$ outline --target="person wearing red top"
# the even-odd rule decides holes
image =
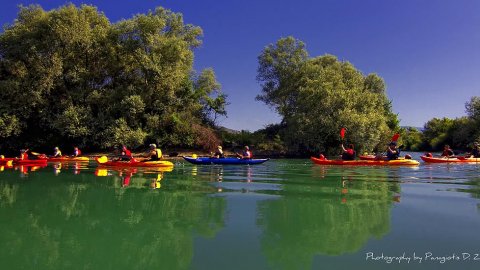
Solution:
[[[443,157],[453,157],[455,155],[453,151],[451,149],[449,145],[445,145],[444,148],[444,149],[441,155]]]
[[[81,154],[81,149],[80,151],[78,147],[74,147],[74,151],[72,156],[75,157],[79,157]]]
[[[28,150],[25,150],[23,149],[19,151],[21,152],[20,159],[23,160],[27,160],[29,159],[28,152],[27,154]]]
[[[124,145],[123,144],[122,150],[121,157],[120,155],[120,160],[125,161],[130,161],[133,157],[131,151],[127,149],[128,148]]]
[[[341,157],[343,161],[344,160],[354,160],[356,155],[356,153],[354,149],[354,145],[349,143],[348,148],[345,148],[343,144],[341,144],[343,152]]]

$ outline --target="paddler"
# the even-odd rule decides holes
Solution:
[[[55,158],[62,157],[62,153],[59,148],[60,147],[55,147],[54,150],[54,152],[52,156],[53,157]]]
[[[354,149],[354,145],[350,143],[346,149],[343,144],[341,145],[343,152],[341,156],[342,160],[355,160],[356,154],[355,150]]]
[[[149,145],[150,151],[149,149],[148,157],[151,158],[147,161],[157,161],[161,159],[162,157],[162,152],[161,150],[157,148],[156,144],[151,144]]]
[[[472,151],[470,153],[470,158],[480,158],[480,151],[479,144],[478,142],[474,142],[474,145]]]
[[[21,149],[20,152],[21,153],[20,156],[20,160],[28,160],[29,158],[29,156],[27,152],[28,152],[28,149]]]
[[[249,146],[245,146],[243,152],[242,150],[242,154],[240,154],[236,153],[237,156],[243,159],[251,159],[252,157],[252,153],[249,148]]]
[[[72,157],[78,157],[82,154],[78,147],[76,146],[75,145]]]
[[[389,160],[395,160],[399,158],[400,156],[400,151],[397,147],[397,143],[394,141],[393,141],[389,143],[386,153],[386,159]]]
[[[223,147],[219,145],[217,148],[216,152],[214,154],[213,153],[211,157],[214,158],[224,158],[224,153],[222,148]]]
[[[123,161],[130,161],[133,157],[131,151],[125,146],[127,145],[123,145],[122,147],[122,151],[120,156],[120,160]]]
[[[447,143],[444,147],[443,151],[441,155],[443,157],[453,157],[455,154],[454,153],[448,144]]]

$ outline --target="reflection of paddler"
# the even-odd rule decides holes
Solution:
[[[54,174],[57,175],[61,172],[62,167],[62,163],[56,163],[58,164],[54,164]]]
[[[161,183],[160,183],[163,178],[163,173],[159,173],[156,178],[154,178],[151,184],[151,188],[154,189],[159,189],[161,187]]]
[[[108,171],[107,169],[103,169],[97,168],[95,172],[95,176],[97,176],[101,177],[108,176]]]

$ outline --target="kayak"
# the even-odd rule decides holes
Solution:
[[[420,165],[418,161],[411,159],[401,159],[386,161],[388,160],[329,160],[325,158],[319,158],[311,157],[311,159],[315,164],[326,165],[339,165],[362,166],[374,166],[378,165],[385,166],[415,166]]]
[[[220,158],[200,157],[196,158],[190,157],[183,157],[185,160],[193,164],[200,165],[222,164],[223,165],[249,165],[260,164],[265,162],[269,160],[270,159],[251,159],[229,158]]]
[[[50,162],[67,162],[71,161],[80,162],[88,162],[89,160],[89,158],[87,157],[71,157],[65,156],[63,157],[55,157],[47,158],[47,161]]]
[[[13,165],[28,165],[32,166],[39,165],[37,166],[47,165],[47,159],[40,159],[32,160],[28,159],[24,160],[18,159],[13,159]]]
[[[376,156],[374,155],[362,155],[357,157],[361,160],[375,160],[376,158]]]
[[[461,158],[455,157],[448,158],[444,157],[433,157],[421,156],[421,158],[424,162],[429,163],[480,163],[480,158],[469,158],[459,157]]]
[[[10,161],[12,161],[13,163],[14,158],[0,158],[0,165],[4,165],[8,163]]]
[[[175,165],[171,162],[162,160],[158,161],[138,161],[134,159],[130,161],[106,161],[101,159],[103,158],[95,158],[96,162],[101,166],[118,167],[172,167]]]

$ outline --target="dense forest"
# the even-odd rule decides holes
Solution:
[[[392,103],[387,97],[385,80],[375,73],[365,75],[351,64],[332,55],[310,56],[303,42],[293,37],[282,38],[261,50],[258,59],[257,80],[261,88],[257,100],[266,104],[281,116],[282,121],[252,133],[247,131],[232,132],[216,125],[218,117],[226,116],[227,95],[222,92],[212,68],[197,72],[193,69],[194,51],[201,44],[202,28],[184,23],[181,14],[161,8],[114,23],[92,5],[77,6],[70,4],[47,12],[37,5],[20,8],[17,19],[0,32],[0,153],[13,153],[25,147],[48,151],[54,145],[71,149],[75,145],[91,151],[109,149],[120,144],[139,149],[147,143],[155,143],[164,148],[190,148],[211,150],[220,144],[233,151],[244,145],[251,145],[258,152],[269,155],[291,155],[306,156],[320,153],[337,154],[342,143],[354,144],[358,153],[384,150],[386,144],[395,132],[401,134],[399,142],[405,150],[422,151],[437,151],[446,143],[459,150],[468,150],[472,142],[480,139],[480,97],[473,97],[466,104],[467,116],[455,119],[431,119],[422,130],[400,127],[398,115],[392,112]],[[347,128],[344,139],[339,134],[340,128]]]

